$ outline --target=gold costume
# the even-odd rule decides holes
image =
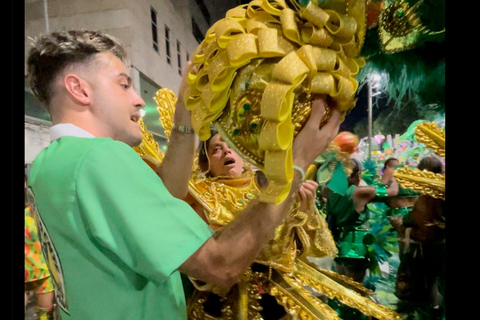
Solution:
[[[275,235],[256,260],[255,263],[266,268],[251,268],[241,277],[239,282],[222,300],[221,316],[214,317],[204,312],[203,304],[211,294],[199,285],[188,303],[189,319],[235,319],[240,320],[261,319],[260,292],[265,292],[275,297],[278,303],[284,307],[290,317],[296,316],[300,319],[340,319],[335,311],[318,298],[318,293],[331,299],[336,298],[343,303],[359,310],[368,316],[373,316],[379,319],[400,319],[392,310],[377,304],[367,296],[375,294],[349,278],[319,267],[309,261],[307,257],[334,257],[338,252],[325,220],[314,207],[310,213],[300,211],[296,202],[284,223],[276,229]],[[202,206],[209,225],[216,231],[235,219],[246,207],[250,202],[258,197],[259,190],[253,177],[241,179],[223,179],[193,177],[190,183],[190,193]]]
[[[273,297],[287,311],[287,319],[340,319],[335,311],[316,296],[322,295],[331,299],[336,298],[341,302],[377,319],[400,320],[399,316],[389,308],[375,303],[369,296],[375,293],[347,277],[319,267],[309,261],[307,257],[334,257],[338,252],[325,220],[319,213],[315,206],[308,213],[300,211],[297,203],[294,203],[284,223],[277,228],[274,237],[263,250],[250,269],[241,276],[239,281],[222,300],[221,314],[215,317],[204,313],[203,304],[209,296],[208,284],[200,284],[197,280],[191,279],[196,288],[188,303],[188,311],[189,319],[225,319],[239,320],[262,319],[260,301],[261,293],[266,293]],[[247,170],[242,179],[214,178],[206,178],[196,169],[189,183],[189,194],[202,206],[206,219],[213,230],[217,231],[233,220],[253,201],[258,198],[259,190],[251,170]],[[134,147],[135,151],[153,168],[160,164],[164,155],[141,121],[144,138],[139,147]],[[159,105],[157,109],[162,116],[160,120],[165,128],[171,128],[173,120],[173,107],[177,98],[169,89],[162,89],[157,92],[156,100]]]

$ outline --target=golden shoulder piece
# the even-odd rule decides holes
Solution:
[[[364,60],[358,57],[363,44],[365,33],[365,0],[340,1],[336,0],[310,1],[301,6],[297,1],[271,0],[256,0],[229,10],[224,18],[216,22],[208,31],[192,58],[195,68],[188,75],[188,85],[185,95],[186,108],[192,111],[192,125],[202,141],[210,138],[210,124],[214,126],[235,151],[250,163],[263,170],[270,183],[260,197],[265,202],[281,203],[288,194],[293,176],[292,143],[295,136],[309,118],[314,94],[324,95],[330,108],[336,108],[345,113],[355,106],[354,96],[358,86],[355,76],[364,64]],[[328,111],[323,119],[330,117]]]
[[[422,171],[416,168],[406,166],[395,170],[394,176],[397,181],[402,187],[418,191],[423,194],[429,195],[433,197],[445,200],[445,176],[441,174],[436,174],[432,172],[428,171]]]
[[[441,157],[445,157],[445,135],[444,131],[439,128],[435,122],[425,122],[418,124],[415,128],[415,134],[418,141],[425,144],[429,148],[433,149],[436,154]]]

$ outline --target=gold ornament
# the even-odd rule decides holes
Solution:
[[[162,162],[164,157],[164,153],[159,147],[158,143],[154,140],[153,136],[147,129],[144,123],[142,118],[140,118],[139,122],[141,129],[143,138],[141,143],[138,146],[132,147],[148,165],[153,169],[157,168]]]
[[[379,28],[378,30],[381,41],[382,50],[387,53],[393,53],[413,48],[417,39],[421,35],[433,35],[445,32],[445,29],[438,31],[431,31],[423,25],[420,17],[416,10],[423,2],[423,0],[419,0],[412,6],[405,0],[393,0],[386,8],[381,11],[379,22]]]
[[[424,143],[427,147],[433,149],[436,154],[441,157],[445,157],[445,135],[444,131],[439,128],[435,122],[425,122],[418,124],[415,128],[415,134],[418,142]]]
[[[395,170],[394,175],[397,182],[404,188],[411,189],[419,192],[426,195],[445,200],[445,176],[441,174],[436,174],[432,172],[426,170],[422,171],[416,168],[412,168],[408,166],[403,167]]]

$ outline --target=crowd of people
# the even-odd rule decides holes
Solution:
[[[187,66],[178,92],[173,127],[162,162],[152,170],[132,148],[143,142],[139,111],[146,104],[133,87],[125,48],[118,39],[99,31],[71,30],[54,32],[38,38],[29,53],[27,63],[28,80],[33,92],[52,116],[51,144],[39,153],[31,167],[26,188],[25,214],[28,219],[28,244],[26,218],[25,251],[36,248],[35,257],[26,254],[25,306],[34,291],[40,316],[51,319],[304,319],[403,319],[422,309],[424,319],[442,319],[444,315],[444,286],[445,216],[443,200],[403,188],[394,178],[396,159],[387,160],[383,171],[372,186],[362,182],[362,164],[348,155],[338,161],[339,150],[330,148],[344,117],[337,108],[328,108],[325,95],[313,95],[310,116],[292,142],[293,175],[287,197],[279,204],[263,201],[259,195],[267,188],[268,180],[260,170],[248,165],[218,132],[210,131],[210,138],[198,144],[190,113],[184,100],[188,74],[195,66]],[[375,289],[366,285],[364,280],[373,260],[369,246],[376,240],[369,227],[369,203],[386,203],[385,216],[397,236],[400,262],[396,279],[396,297],[409,306],[394,310],[372,299]],[[435,157],[422,159],[418,168],[442,174]],[[335,262],[328,268],[312,263],[310,258],[330,258]],[[196,154],[201,178],[191,181]],[[309,174],[312,164],[315,168],[314,179]]]

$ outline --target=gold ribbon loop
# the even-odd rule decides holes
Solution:
[[[314,1],[310,1],[307,5],[306,7],[302,7],[299,12],[300,16],[305,19],[309,21],[320,29],[322,29],[325,25],[329,19],[329,14],[324,10],[319,7],[312,2]]]
[[[337,56],[337,59],[333,73],[341,76],[346,78],[350,78],[351,76],[351,71],[347,64],[341,59]]]
[[[281,60],[278,63],[274,68],[272,72],[272,78],[289,84],[297,84],[301,82],[307,73],[309,73],[309,69],[307,65],[303,62],[296,52],[292,52],[288,54]]]
[[[357,29],[357,24],[354,18],[339,13],[331,10],[324,10],[329,14],[330,18],[327,22],[325,26],[330,32],[334,36],[338,37],[341,42],[348,41],[353,37]]]
[[[318,71],[330,71],[334,70],[337,59],[337,55],[334,50],[329,49],[313,47],[313,53],[316,60],[316,67]]]
[[[280,17],[283,33],[288,39],[296,43],[300,44],[301,40],[300,39],[300,34],[295,18],[295,12],[288,8],[283,10],[282,11]]]
[[[265,11],[274,16],[280,16],[283,9],[285,9],[287,6],[285,2],[280,0],[273,0],[275,1],[267,0],[263,0],[262,3],[262,7]]]
[[[279,41],[278,30],[273,28],[265,28],[258,30],[257,34],[259,46],[259,53],[261,57],[267,57],[284,56],[285,52],[279,47]]]
[[[269,151],[277,151],[286,150],[290,145],[290,138],[293,134],[293,126],[291,123],[290,118],[289,118],[281,122],[267,120],[264,124],[259,136],[259,147],[264,150]],[[279,157],[279,155],[276,156]]]
[[[238,6],[227,11],[225,17],[227,19],[234,19],[238,21],[245,19],[246,19],[247,11],[248,10],[244,7]]]
[[[245,33],[245,29],[238,21],[234,20],[225,20],[225,19],[216,25],[215,32],[217,39],[217,43],[220,48],[225,48],[231,40],[240,34]]]
[[[248,19],[247,23],[246,24],[246,29],[248,33],[254,34],[258,35],[259,30],[261,29],[268,28],[266,24],[262,21],[259,21],[255,19]]]
[[[233,39],[231,41],[226,48],[226,49],[231,66],[238,67],[247,63],[252,59],[258,56],[257,41],[257,37],[252,34],[243,34],[237,36]]]
[[[288,115],[290,111],[290,107],[293,102],[294,97],[292,93],[293,86],[291,85],[279,83],[274,83],[272,82],[267,85],[264,91],[263,96],[261,102],[261,114],[262,118],[270,120],[279,121],[283,121]]]
[[[311,73],[316,73],[317,69],[316,61],[313,49],[314,48],[310,45],[304,45],[299,49],[297,50],[297,54],[308,67],[310,69]]]
[[[328,94],[330,95],[336,92],[335,83],[334,77],[329,73],[321,72],[322,73],[318,73],[312,78],[311,83],[311,93],[320,94]]]
[[[332,36],[328,32],[325,28],[316,28],[313,24],[309,23],[305,23],[301,30],[302,40],[303,42],[319,46],[325,48],[329,47],[332,43],[334,41]]]

